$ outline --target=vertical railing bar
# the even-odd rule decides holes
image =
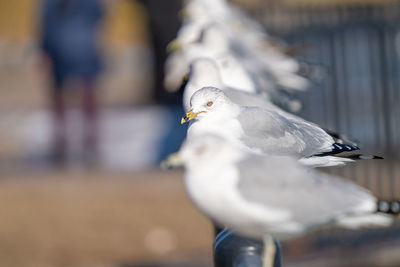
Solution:
[[[389,187],[388,191],[391,198],[393,198],[395,194],[393,186],[393,166],[392,162],[393,152],[391,144],[392,136],[392,123],[390,111],[391,110],[390,89],[390,85],[389,81],[391,77],[391,73],[389,69],[390,59],[388,59],[388,47],[390,42],[391,41],[387,40],[388,35],[385,29],[382,31],[381,48],[381,61],[384,61],[380,64],[386,75],[381,77],[381,81],[383,89],[382,93],[383,107],[384,124],[385,134],[385,149],[387,153],[390,158],[387,160],[387,164],[385,165],[388,176],[387,179],[387,183]]]
[[[335,55],[336,50],[335,43],[335,37],[336,33],[334,32],[330,34],[330,53],[332,66],[331,69],[332,74],[331,75],[332,86],[334,107],[339,107],[339,98],[337,88],[338,88],[337,79],[338,74],[337,73],[337,61]],[[334,119],[335,127],[337,131],[341,131],[340,123],[339,118],[339,114],[336,112],[334,112]]]
[[[379,120],[380,115],[379,112],[379,101],[378,103],[379,96],[378,89],[379,89],[377,73],[379,69],[377,65],[376,59],[374,56],[376,53],[377,47],[380,43],[376,40],[380,37],[377,33],[380,29],[376,29],[370,33],[368,37],[369,41],[368,41],[371,58],[371,70],[372,96],[371,100],[373,123],[374,121],[375,137],[376,143],[380,144],[381,137],[381,133],[379,129],[380,125]],[[375,167],[375,172],[376,190],[378,194],[382,195],[382,184],[380,175],[381,173],[381,166],[379,163],[374,165]]]
[[[337,66],[338,65],[336,57],[336,52],[337,48],[335,43],[336,31],[332,31],[329,36],[330,41],[329,42],[330,53],[331,63],[331,77],[330,77],[333,96],[332,101],[333,99],[333,106],[337,109],[339,108],[339,104],[338,85],[337,81],[338,77]],[[340,121],[340,115],[339,113],[336,109],[333,113],[335,128],[338,132],[341,132]],[[335,172],[340,175],[344,173],[342,169],[336,169]]]
[[[322,101],[321,102],[324,108],[323,111],[323,122],[326,127],[328,124],[328,109],[327,111],[328,103],[327,88],[326,84],[326,79],[322,79],[324,80],[321,83],[321,88],[318,89],[322,91],[321,93],[321,97]],[[324,57],[325,53],[326,43],[326,37],[325,39],[323,35],[321,40],[318,45],[319,49],[319,54],[318,52],[319,58],[319,64],[323,66],[326,66],[326,58]]]
[[[371,178],[370,172],[371,170],[371,165],[369,164],[363,164],[363,174],[365,186],[370,189],[372,189]],[[369,69],[369,77],[372,77],[372,67],[373,61],[372,54],[369,53],[367,58],[368,58],[367,70],[365,72],[367,73]],[[365,99],[372,99],[372,93],[371,91],[363,90],[368,97]],[[363,103],[363,112],[367,112],[370,110],[367,108],[371,106],[364,103]],[[365,32],[365,38],[368,40],[370,36],[371,32],[369,29]],[[369,125],[370,124],[369,119],[370,118],[365,116],[364,125]],[[370,43],[368,41],[366,45],[366,50],[368,51],[370,47]],[[368,139],[368,133],[363,136]],[[373,91],[372,85],[371,87],[372,89]]]
[[[394,75],[392,75],[393,81],[393,95],[391,103],[391,109],[394,113],[391,115],[391,119],[393,119],[394,126],[392,127],[393,133],[392,132],[393,141],[392,145],[399,146],[400,144],[399,140],[396,140],[396,136],[400,136],[399,130],[400,124],[399,122],[400,118],[399,110],[400,111],[399,105],[400,105],[399,93],[400,89],[399,74],[400,69],[399,68],[399,56],[393,56],[392,59],[393,68],[392,70]],[[396,43],[395,32],[391,29],[390,36],[390,52],[389,50],[390,55],[397,55],[395,44]],[[393,173],[393,182],[392,186],[394,190],[400,190],[397,186],[398,186],[397,180],[400,176],[397,172],[392,169]],[[395,158],[391,163],[393,168],[395,168],[394,164],[394,160],[397,162],[399,159],[399,155],[393,155]],[[394,191],[392,198],[400,198],[400,193],[394,193],[397,191]],[[397,152],[397,149],[393,150]]]
[[[351,136],[353,132],[352,127],[352,122],[351,124],[352,119],[351,106],[349,101],[350,97],[349,96],[351,88],[349,84],[349,78],[347,73],[351,71],[347,59],[348,55],[347,50],[348,49],[346,41],[346,35],[347,31],[345,30],[340,36],[340,44],[342,48],[340,55],[342,59],[341,61],[342,71],[342,80],[343,80],[341,89],[343,97],[342,96],[343,102],[343,114],[342,119],[345,121],[346,135]],[[356,179],[356,167],[347,168],[347,174],[352,180]]]
[[[365,134],[368,126],[368,122],[364,122],[365,121],[360,119],[366,117],[360,114],[361,112],[366,110],[365,107],[365,99],[369,98],[369,93],[365,87],[364,81],[366,66],[370,63],[369,60],[370,56],[365,53],[365,43],[363,42],[367,33],[364,24],[360,27],[357,27],[356,33],[354,35],[354,44],[355,50],[353,50],[355,55],[355,66],[357,70],[357,82],[356,87],[351,87],[354,91],[351,95],[353,101],[355,95],[359,95],[359,106],[352,101],[350,101],[350,107],[352,107],[352,112],[351,112],[353,120],[352,121],[358,125],[358,120],[363,121],[362,126],[358,126],[363,129],[363,134],[360,134],[357,130],[357,126],[355,127],[350,123],[351,126],[350,131],[350,136],[356,136],[353,134],[357,133],[357,138],[360,138],[360,140],[365,140],[366,134]],[[356,178],[359,183],[365,186],[367,184],[367,180],[369,180],[368,174],[363,167],[364,164],[360,162],[360,164],[357,164],[354,168],[353,174]],[[361,145],[362,149],[366,147],[364,145],[362,142]],[[363,79],[358,79],[361,77]]]

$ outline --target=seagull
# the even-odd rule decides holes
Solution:
[[[298,237],[315,227],[326,225],[336,225],[352,229],[370,226],[389,226],[392,222],[392,217],[382,213],[377,213],[377,200],[370,192],[359,186],[331,175],[321,173],[300,164],[295,157],[262,155],[244,150],[228,142],[226,138],[212,134],[205,134],[193,139],[187,139],[176,156],[185,167],[185,184],[188,195],[196,206],[213,221],[244,236],[264,241],[266,250],[264,254],[266,261],[271,260],[274,253],[273,237],[285,240]]]
[[[289,116],[270,108],[243,106],[235,103],[220,89],[213,87],[205,87],[193,93],[190,103],[191,108],[182,119],[180,123],[184,123],[193,120],[188,130],[187,139],[193,139],[200,135],[207,133],[212,133],[224,136],[229,141],[245,149],[258,153],[274,155],[289,155],[300,159],[303,164],[315,167],[323,167],[343,165],[354,160],[353,159],[344,157],[336,157],[335,155],[344,152],[354,151],[360,149],[356,145],[335,143],[332,137],[317,125],[297,117]]]
[[[217,32],[214,36],[221,36],[225,38],[231,52],[235,54],[239,58],[241,63],[246,65],[247,70],[253,72],[258,75],[262,75],[262,72],[268,71],[274,77],[275,81],[286,89],[305,90],[308,86],[308,81],[297,74],[300,68],[299,63],[293,58],[286,54],[286,48],[284,42],[276,38],[273,38],[266,33],[260,23],[225,1],[192,1],[185,8],[186,12],[190,10],[189,23],[185,23],[184,29],[183,33],[178,34],[179,43],[183,46],[193,41],[193,36],[197,35],[200,36],[209,29]],[[187,30],[188,24],[192,25],[191,30]],[[218,40],[221,39],[217,37],[214,39]],[[191,38],[186,37],[191,35]]]
[[[203,19],[201,23],[190,23],[181,28],[180,33],[170,46],[176,49],[168,58],[166,64],[166,70],[165,85],[168,91],[172,91],[179,88],[178,83],[190,64],[197,59],[203,57],[207,57],[213,59],[219,68],[221,79],[226,86],[245,91],[256,93],[263,92],[267,93],[274,103],[278,104],[292,111],[298,111],[300,106],[299,102],[292,101],[288,95],[295,91],[303,91],[307,89],[309,84],[308,80],[298,74],[299,68],[299,63],[294,59],[286,55],[281,51],[273,46],[264,45],[269,42],[261,37],[259,33],[253,34],[246,31],[238,33],[228,27],[229,23],[222,23],[220,17],[219,20],[210,19],[206,24]]]
[[[267,94],[263,92],[259,93],[252,93],[244,91],[239,88],[234,88],[224,85],[220,75],[219,68],[214,60],[210,58],[200,58],[193,61],[190,66],[190,70],[187,76],[185,76],[185,81],[183,97],[183,105],[185,112],[190,111],[190,98],[195,92],[204,87],[210,87],[208,86],[219,88],[235,103],[244,106],[256,106],[262,108],[275,110],[279,114],[301,124],[305,120],[297,116],[288,112],[271,102],[271,100]],[[345,143],[353,145],[357,145],[358,143],[341,134],[327,129],[323,130],[333,137],[336,143]],[[301,105],[292,99],[291,102],[291,106],[295,109],[294,105]]]
[[[257,106],[263,108],[273,109],[280,114],[284,116],[289,117],[294,120],[304,120],[299,117],[291,113],[287,112],[275,104],[276,101],[272,101],[269,96],[272,93],[260,92],[248,92],[238,87],[230,87],[223,83],[220,73],[220,68],[230,68],[230,65],[219,67],[213,58],[198,58],[191,63],[184,89],[183,100],[183,105],[186,112],[190,109],[190,98],[195,92],[204,87],[215,87],[221,89],[234,103],[245,106]],[[280,102],[285,102],[285,106],[289,106],[291,111],[300,109],[301,105],[297,100],[287,99],[280,95]],[[341,135],[331,132],[338,137],[343,137]]]
[[[273,106],[268,96],[268,94],[264,93],[250,92],[239,87],[232,87],[225,84],[224,83],[220,74],[220,70],[224,69],[228,72],[232,71],[231,65],[226,64],[219,67],[216,61],[211,58],[203,57],[195,60],[191,63],[187,81],[183,95],[183,105],[186,112],[190,109],[190,99],[195,92],[204,87],[208,86],[219,88],[224,91],[232,101],[240,105],[257,106]],[[234,72],[232,72],[231,76],[234,76]]]
[[[173,61],[176,56],[173,56],[172,59],[167,62],[168,69],[166,79],[171,79],[169,73],[172,75],[175,68],[182,70],[187,69],[190,64],[197,59],[206,57],[213,59],[219,68],[221,79],[225,85],[249,92],[256,92],[256,86],[254,80],[246,70],[242,63],[231,50],[229,40],[225,33],[220,30],[214,23],[206,26],[199,32],[198,39],[186,45],[182,52],[183,55],[179,64],[175,67]],[[185,74],[181,74],[182,77]]]

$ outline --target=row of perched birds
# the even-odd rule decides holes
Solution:
[[[170,54],[166,64],[165,87],[172,91],[178,89],[185,75],[183,106],[186,112],[181,122],[189,122],[187,137],[180,151],[169,157],[166,164],[185,166],[185,183],[189,195],[198,208],[215,223],[248,237],[262,239],[271,245],[271,236],[281,239],[292,238],[302,234],[316,226],[334,224],[350,228],[366,226],[388,226],[393,218],[378,211],[377,200],[370,192],[355,184],[313,169],[315,167],[340,166],[358,159],[372,159],[380,157],[351,154],[360,148],[352,142],[344,143],[342,139],[335,137],[319,126],[292,114],[301,108],[301,104],[290,96],[294,92],[307,90],[309,80],[298,74],[301,68],[300,63],[286,53],[289,48],[279,40],[268,35],[259,23],[225,0],[187,0],[182,12],[183,22],[176,38],[168,47]],[[342,152],[351,153],[344,157]]]

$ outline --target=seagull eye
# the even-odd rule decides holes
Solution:
[[[210,100],[206,105],[209,107],[211,107],[213,104],[212,100],[211,102]]]
[[[206,146],[200,146],[202,147],[198,147],[196,150],[197,155],[202,155],[206,150]]]

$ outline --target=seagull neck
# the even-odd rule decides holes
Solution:
[[[209,70],[205,72],[196,73],[193,75],[193,79],[190,80],[189,83],[192,86],[196,88],[200,88],[212,86],[212,87],[221,88],[223,87],[221,79],[218,72]]]
[[[205,116],[203,120],[206,121],[210,122],[211,121],[225,121],[230,120],[234,118],[240,113],[241,109],[242,108],[238,105],[234,103],[229,103],[231,104],[221,107],[220,106],[220,110],[217,112],[213,112],[215,113],[211,116]]]

